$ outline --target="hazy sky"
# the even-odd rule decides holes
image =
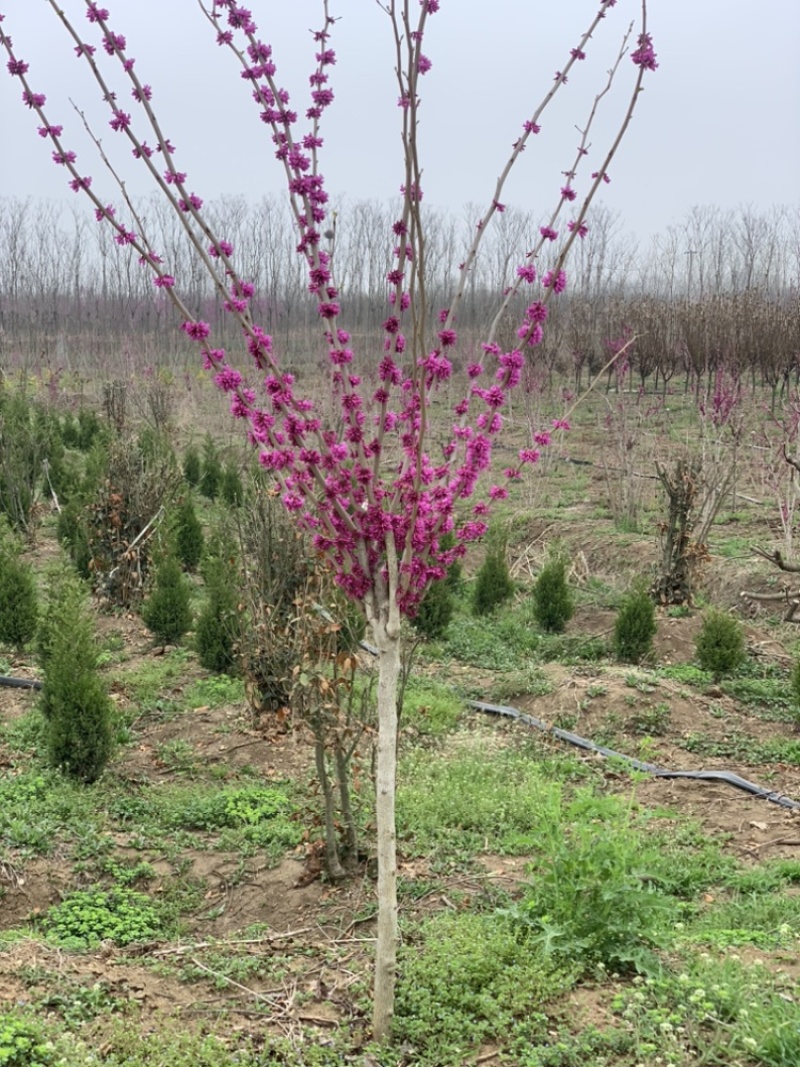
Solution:
[[[713,203],[726,208],[748,203],[757,208],[800,201],[800,0],[649,0],[649,20],[660,68],[648,76],[632,126],[611,170],[612,182],[603,192],[605,204],[620,212],[624,227],[642,236],[680,220],[692,205]],[[423,81],[422,130],[423,186],[429,203],[460,211],[465,202],[486,203],[524,119],[533,111],[597,7],[594,0],[443,0],[440,12],[430,19],[424,50],[434,65]],[[176,167],[189,173],[189,186],[203,197],[242,193],[251,198],[282,191],[282,173],[274,162],[269,136],[228,52],[218,48],[195,0],[108,0],[113,29],[126,35],[141,78],[152,85],[165,132],[177,147]],[[331,74],[337,101],[325,117],[324,171],[331,194],[385,200],[397,194],[402,174],[390,23],[375,0],[331,0],[331,13],[339,17],[331,42],[340,61]],[[129,152],[97,106],[99,92],[45,0],[0,0],[18,55],[28,61],[34,90],[47,93],[49,121],[65,125],[65,139],[106,199],[114,199],[113,185],[95,158],[68,98],[87,111],[106,148],[117,150],[132,194],[150,192],[143,170],[128,165]],[[522,157],[502,199],[543,214],[553,205],[593,97],[615,55],[623,32],[640,7],[634,0],[618,0],[553,108],[543,116],[541,134]],[[36,117],[21,105],[19,82],[0,70],[0,195],[76,198],[66,187],[64,171],[50,162],[48,144],[36,135]],[[315,49],[308,30],[319,25],[321,5],[315,0],[251,0],[263,37],[273,43],[279,82],[287,87],[302,115]],[[635,68],[626,57],[608,106],[592,137],[597,163],[622,110]],[[62,0],[87,40],[96,40],[79,0]],[[123,83],[119,99],[132,102]]]

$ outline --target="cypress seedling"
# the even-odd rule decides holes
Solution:
[[[790,690],[792,702],[792,708],[795,726],[800,728],[800,658],[795,663],[791,673],[790,684]]]
[[[187,495],[183,501],[179,504],[176,512],[174,536],[175,540],[175,549],[178,559],[188,571],[194,571],[199,564],[202,557],[204,542],[204,536],[202,526],[196,514],[191,496]]]
[[[510,576],[506,555],[506,544],[504,540],[497,540],[489,546],[484,562],[478,573],[473,596],[473,613],[478,616],[488,615],[499,605],[513,594],[514,584]]]
[[[142,617],[146,625],[163,646],[177,642],[189,629],[192,623],[192,614],[190,604],[190,592],[179,563],[174,555],[168,554],[163,557],[156,570],[153,590],[142,607]]]
[[[0,643],[17,647],[23,646],[35,636],[38,616],[38,600],[33,571],[20,557],[20,549],[10,531],[5,535],[0,530]]]
[[[239,472],[235,466],[229,463],[225,465],[223,472],[220,490],[220,494],[223,500],[229,507],[236,508],[242,505],[244,497],[244,490]]]
[[[223,478],[223,469],[213,438],[206,436],[203,446],[202,472],[199,484],[200,492],[208,499],[213,501],[219,495]]]
[[[561,555],[552,555],[543,567],[535,583],[533,591],[533,613],[536,621],[543,631],[553,633],[562,633],[574,613],[574,599],[567,581],[567,562]]]
[[[734,672],[745,659],[745,647],[742,627],[736,619],[721,611],[710,609],[705,613],[702,625],[696,640],[696,651],[698,662],[701,668],[710,672],[717,681],[724,675]]]
[[[447,576],[442,579],[433,582],[427,590],[419,606],[417,614],[411,621],[417,632],[430,639],[434,640],[440,637],[445,633],[450,622],[454,611],[453,598]]]
[[[195,488],[199,486],[202,475],[202,467],[200,455],[194,446],[190,446],[187,450],[184,456],[183,467],[183,475],[185,480],[190,487]]]
[[[49,762],[71,777],[89,783],[99,778],[111,755],[113,746],[113,720],[112,705],[98,671],[96,652],[96,637],[83,586],[74,571],[63,568],[51,574],[48,590],[47,607],[38,635],[39,654],[44,676],[41,705],[46,722],[46,737]]]
[[[643,583],[638,583],[622,601],[616,618],[612,643],[616,657],[622,661],[634,663],[639,662],[651,651],[653,640],[657,630],[655,611],[655,605]]]
[[[217,673],[231,673],[236,666],[235,643],[239,626],[237,606],[238,579],[234,562],[221,553],[205,559],[202,569],[206,589],[207,599],[197,619],[195,631],[195,645],[201,665],[208,670]]]

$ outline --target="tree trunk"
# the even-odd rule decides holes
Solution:
[[[323,792],[325,819],[325,846],[326,870],[329,877],[332,881],[338,881],[344,878],[345,874],[339,859],[336,836],[334,795],[327,769],[325,745],[324,738],[316,736],[314,745],[317,774]]]
[[[376,805],[378,892],[378,915],[374,989],[373,1036],[378,1041],[388,1041],[391,1035],[394,1007],[398,929],[395,802],[396,776],[397,693],[401,662],[400,655],[400,621],[397,606],[390,601],[383,604],[378,616],[370,619],[375,643],[379,651],[377,696],[378,732],[376,779]]]
[[[352,749],[349,756],[345,751],[341,737],[337,736],[334,745],[334,755],[337,771],[341,818],[344,826],[346,848],[351,862],[358,859],[358,834],[352,807],[349,778]]]

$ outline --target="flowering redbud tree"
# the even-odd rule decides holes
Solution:
[[[154,246],[120,178],[117,183],[126,211],[106,202],[82,166],[9,36],[11,17],[0,28],[9,74],[19,81],[23,103],[38,118],[38,131],[73,190],[91,199],[96,219],[119,245],[133,248],[158,289],[174,302],[187,337],[197,344],[199,354],[280,490],[284,504],[331,565],[341,589],[363,606],[379,656],[377,783],[378,914],[373,1027],[376,1039],[389,1037],[393,1012],[397,934],[395,818],[396,706],[402,617],[413,615],[429,584],[486,531],[489,512],[550,440],[543,429],[494,484],[488,478],[493,446],[503,427],[503,410],[543,335],[550,300],[566,289],[565,261],[571,245],[587,233],[587,211],[629,123],[646,74],[657,67],[643,2],[635,49],[628,49],[634,30],[630,26],[605,84],[592,103],[574,157],[554,191],[554,207],[506,291],[498,296],[498,311],[477,359],[469,364],[462,397],[451,412],[449,440],[436,456],[429,450],[427,429],[437,393],[452,377],[459,305],[485,233],[502,204],[506,177],[539,131],[542,114],[563,87],[617,0],[604,0],[536,106],[530,108],[463,260],[449,306],[438,311],[427,304],[422,173],[417,137],[421,105],[421,80],[433,67],[423,49],[428,19],[439,15],[440,0],[381,0],[391,30],[403,151],[400,211],[392,229],[393,265],[386,277],[388,308],[377,356],[356,357],[347,328],[336,276],[333,216],[322,172],[324,119],[333,102],[334,18],[323,0],[305,109],[302,116],[280,81],[272,46],[262,39],[251,11],[232,0],[198,1],[219,46],[229,53],[273,143],[278,166],[282,167],[297,233],[297,252],[306,266],[310,298],[315,300],[329,359],[329,390],[336,417],[324,419],[313,401],[297,394],[293,375],[281,371],[281,354],[250,312],[254,286],[239,272],[232,244],[212,228],[190,175],[177,168],[175,147],[160,124],[153,92],[104,6],[84,0],[87,37],[54,0],[46,0],[111,111],[109,124],[171,205],[229,314],[237,321],[250,364],[248,373],[235,364],[235,354],[214,345],[211,329],[182,299],[180,282]],[[626,55],[634,63],[632,92],[615,138],[584,182],[593,119]],[[529,294],[515,347],[505,351],[495,340],[495,329],[520,294]],[[552,264],[540,271],[547,246],[558,238],[558,226],[567,233]],[[111,176],[118,178],[98,136],[88,130]],[[365,358],[377,364],[376,385],[365,386]],[[457,545],[443,552],[440,539],[453,530]],[[128,82],[126,108],[114,77]]]

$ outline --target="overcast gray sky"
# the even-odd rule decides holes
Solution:
[[[603,202],[620,213],[624,227],[643,237],[681,219],[692,205],[713,203],[725,208],[746,204],[761,208],[800,201],[800,0],[649,0],[649,20],[660,68],[647,76],[633,125],[613,166]],[[459,211],[466,202],[486,203],[522,123],[541,98],[595,10],[597,0],[442,0],[440,12],[430,19],[424,50],[434,65],[423,81],[422,131],[423,185],[429,203]],[[273,160],[270,140],[229,53],[217,47],[195,0],[107,0],[113,29],[125,34],[141,80],[151,83],[164,130],[177,147],[176,166],[189,173],[189,186],[203,197],[242,193],[251,198],[282,191],[282,173]],[[325,117],[323,168],[331,194],[386,199],[396,194],[403,175],[390,22],[374,0],[331,0],[331,13],[340,17],[330,42],[340,60],[331,73],[337,101]],[[95,107],[99,93],[45,0],[0,0],[19,57],[28,61],[34,90],[47,93],[49,121],[65,125],[65,141],[78,152],[81,171],[92,174],[105,199],[114,199],[113,187],[86,141],[68,98],[86,110],[108,149],[123,150],[122,137],[109,131],[106,114]],[[614,57],[623,31],[640,9],[636,0],[618,0],[555,106],[543,116],[541,135],[523,156],[503,198],[510,204],[545,213],[553,204],[592,99]],[[0,195],[73,198],[46,142],[36,135],[37,118],[21,105],[19,81],[0,71]],[[279,78],[304,112],[314,49],[308,30],[320,24],[319,0],[251,0],[263,38],[273,43]],[[635,69],[626,58],[610,103],[594,132],[592,158],[598,160],[620,113]],[[150,192],[142,170],[127,166],[128,149],[120,156],[131,193]],[[79,0],[62,0],[87,40],[95,40]],[[119,98],[131,100],[124,84]]]

